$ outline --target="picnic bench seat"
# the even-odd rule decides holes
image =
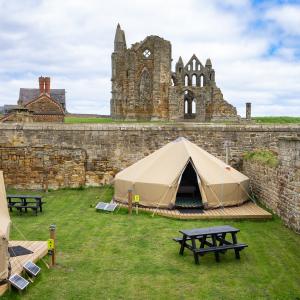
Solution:
[[[24,208],[25,213],[29,209],[36,213],[35,214],[36,216],[38,211],[42,212],[42,205],[46,203],[42,201],[42,197],[41,196],[31,195],[7,195],[8,205],[9,210],[12,211],[13,208],[15,208],[21,213],[22,213]]]
[[[232,244],[230,245],[224,245],[218,246],[205,248],[193,249],[194,253],[201,255],[202,254],[211,252],[216,253],[221,252],[219,253],[224,253],[228,250],[235,250],[235,255],[236,259],[240,259],[239,251],[243,250],[245,248],[249,246],[246,244]],[[219,257],[217,254],[215,257],[217,262],[219,262]]]

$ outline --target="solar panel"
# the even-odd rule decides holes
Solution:
[[[115,203],[110,203],[100,202],[96,205],[96,209],[99,210],[101,210],[113,212],[117,206],[117,204]]]
[[[40,267],[39,267],[31,261],[27,261],[23,266],[25,270],[29,273],[34,276],[38,276],[37,275],[40,271],[41,270]]]
[[[29,280],[28,282],[26,279],[21,276],[17,274],[12,275],[9,279],[9,282],[15,287],[20,290],[24,290],[29,284]]]

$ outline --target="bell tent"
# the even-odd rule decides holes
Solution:
[[[172,208],[176,206],[181,207],[196,207],[213,208],[237,205],[245,202],[248,198],[248,191],[249,179],[244,175],[222,161],[191,142],[184,138],[180,138],[168,144],[120,172],[115,176],[114,183],[115,190],[114,199],[119,202],[128,203],[128,190],[132,190],[132,195],[139,195],[139,204],[144,206],[151,207]]]
[[[3,172],[1,170],[0,173],[0,282],[8,277],[8,265],[9,261],[8,246],[9,237],[10,225],[10,218],[8,209],[7,204],[5,188],[3,176]]]

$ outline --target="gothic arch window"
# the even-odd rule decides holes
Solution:
[[[189,84],[189,79],[188,75],[185,75],[185,86],[188,86]]]
[[[141,76],[139,90],[139,105],[142,107],[147,108],[151,105],[152,93],[152,80],[150,75],[147,69],[145,68],[142,73]]]
[[[184,114],[187,114],[188,112],[188,102],[186,99],[184,102]]]
[[[171,86],[175,86],[175,83],[173,78],[171,78]]]
[[[197,70],[196,69],[196,60],[194,58],[192,62],[193,66],[193,71]]]
[[[195,114],[196,112],[196,102],[194,98],[192,101],[192,114]]]
[[[181,73],[182,69],[183,68],[179,67],[179,73]]]
[[[191,65],[189,64],[187,68],[189,72],[191,69]]]
[[[196,86],[197,78],[197,77],[194,73],[192,76],[192,86]]]
[[[203,87],[204,85],[204,78],[203,74],[201,75],[200,76],[200,87]]]
[[[201,69],[201,65],[199,63],[198,65],[198,71],[202,70]]]

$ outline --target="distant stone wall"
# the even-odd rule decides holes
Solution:
[[[53,124],[48,123],[14,124],[0,124],[0,169],[4,170],[6,184],[11,187],[42,188],[46,185],[50,188],[69,186],[91,185],[96,186],[110,182],[114,175],[119,171],[179,137],[182,136],[195,143],[214,155],[225,160],[225,150],[224,145],[225,141],[229,141],[230,147],[230,164],[239,168],[242,162],[242,156],[245,151],[252,150],[256,148],[268,148],[278,152],[278,142],[280,136],[300,136],[300,126],[235,125],[201,124],[156,125],[128,124],[124,125],[116,124]]]
[[[251,184],[254,193],[259,199],[265,205],[282,218],[285,223],[294,230],[300,233],[300,138],[280,138],[278,150],[279,166],[274,168],[251,161],[244,161],[243,166],[243,173],[247,175],[250,179]]]

